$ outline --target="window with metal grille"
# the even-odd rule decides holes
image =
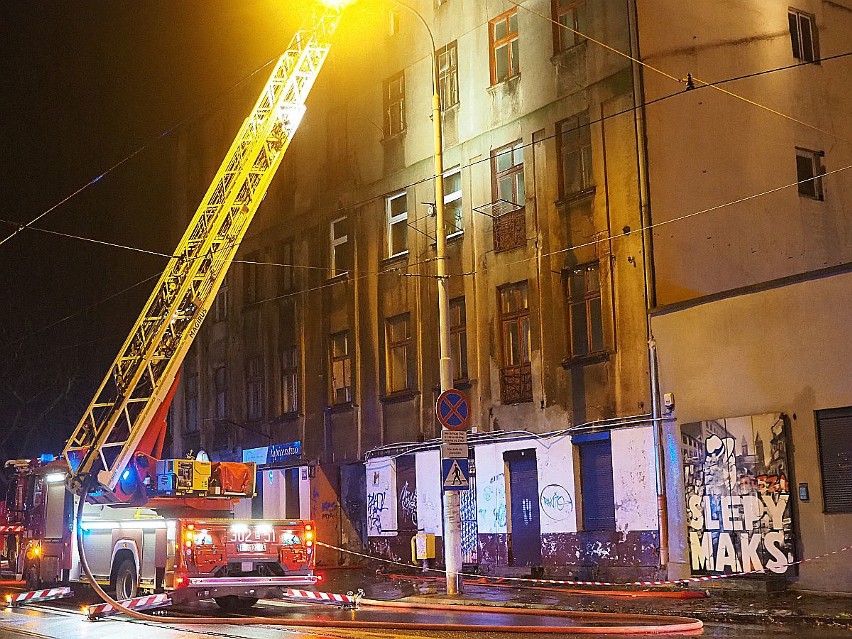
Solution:
[[[227,379],[225,367],[217,367],[214,371],[214,378],[215,404],[214,416],[216,420],[222,420],[226,419],[227,399]]]
[[[387,392],[393,393],[412,389],[412,383],[410,370],[412,363],[412,343],[410,327],[410,315],[406,313],[386,319],[386,348]]]
[[[528,302],[528,283],[526,281],[504,286],[498,290],[500,315],[502,357],[501,378],[501,399],[504,404],[512,404],[532,401],[532,391],[530,331],[530,314]]]
[[[791,8],[788,13],[788,17],[793,57],[803,62],[819,62],[818,35],[814,16]]]
[[[565,279],[568,313],[570,357],[578,357],[604,351],[601,291],[599,273],[599,264],[597,262],[576,267],[567,272]]]
[[[453,365],[453,376],[454,380],[468,380],[466,329],[466,311],[465,298],[461,297],[450,300],[449,311],[449,324],[451,356]]]
[[[819,445],[819,455],[825,513],[831,514],[852,513],[852,407],[816,411],[816,417]]]
[[[526,242],[525,188],[524,179],[523,146],[521,140],[492,151],[491,157],[492,179],[492,192],[495,205],[492,209],[495,213],[493,224],[494,246],[495,253],[525,246]]]
[[[387,242],[388,258],[405,253],[408,249],[407,243],[408,233],[407,194],[403,192],[386,197],[386,202],[387,228]]]
[[[400,134],[405,130],[405,85],[404,72],[400,72],[384,81],[384,133],[386,139]]]
[[[263,378],[261,357],[252,357],[247,360],[246,367],[246,399],[247,419],[251,421],[259,421],[263,416]]]
[[[185,414],[186,420],[185,429],[185,433],[193,433],[199,431],[198,394],[198,377],[197,373],[192,373],[186,376],[185,393]]]
[[[244,276],[244,298],[246,304],[254,303],[260,299],[261,291],[261,272],[259,266],[261,259],[261,255],[259,251],[255,251],[246,255],[242,263]]]
[[[450,236],[463,232],[462,200],[461,169],[453,169],[444,175],[444,223],[446,235]]]
[[[592,144],[588,113],[585,112],[562,121],[557,124],[557,142],[559,162],[560,192],[561,197],[569,197],[590,189],[594,185],[592,161]]]
[[[278,251],[278,261],[279,265],[277,269],[278,273],[277,285],[278,294],[285,294],[292,291],[295,287],[295,276],[293,243],[289,241],[280,244]]]
[[[517,8],[514,8],[489,21],[490,65],[492,85],[498,84],[519,73],[519,41]]]
[[[330,335],[331,383],[331,404],[344,404],[352,401],[352,382],[349,331],[343,331]]]
[[[213,311],[214,321],[218,322],[227,320],[229,299],[228,283],[227,276],[221,285],[214,301]]]
[[[331,278],[347,272],[352,269],[352,252],[351,243],[349,237],[349,222],[348,217],[342,217],[331,222],[330,229],[330,258],[331,260],[330,271]]]
[[[459,103],[458,76],[457,42],[453,41],[436,51],[436,57],[438,68],[438,87],[441,107],[442,111]]]
[[[586,33],[587,25],[587,8],[585,0],[551,0],[551,9],[553,22],[554,44],[554,53],[559,53],[586,41],[580,33]]]
[[[822,177],[824,170],[822,163],[823,152],[810,150],[801,148],[796,148],[796,155],[798,191],[800,196],[820,200],[824,200]]]
[[[578,447],[580,463],[581,490],[583,527],[584,531],[612,531],[616,530],[611,440],[609,432],[574,435],[571,441]]]
[[[299,364],[298,347],[294,345],[283,347],[280,354],[281,378],[281,410],[282,414],[290,414],[298,412],[299,406],[298,378],[299,368]]]

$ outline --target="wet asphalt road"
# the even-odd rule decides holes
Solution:
[[[96,600],[92,593],[88,595],[22,608],[0,610],[0,638],[103,639],[142,637],[146,639],[186,639],[207,636],[223,639],[373,639],[397,637],[448,639],[474,638],[489,639],[504,639],[523,637],[542,639],[561,635],[538,633],[520,635],[506,632],[437,631],[426,629],[414,631],[352,629],[323,627],[329,619],[372,619],[398,622],[488,624],[503,623],[510,625],[552,624],[553,620],[545,617],[454,611],[448,613],[406,610],[395,612],[363,609],[356,611],[345,611],[330,607],[308,607],[297,605],[261,602],[253,614],[275,618],[316,620],[316,627],[300,628],[269,624],[245,625],[237,618],[223,625],[203,626],[156,622],[143,622],[115,617],[95,622],[86,621],[80,611],[82,605]],[[721,638],[828,639],[852,637],[851,630],[821,626],[797,625],[778,625],[707,624],[699,636]],[[196,607],[172,610],[168,614],[228,618],[211,602],[203,602]],[[629,635],[605,635],[611,637],[624,637]],[[575,636],[604,636],[596,634]]]

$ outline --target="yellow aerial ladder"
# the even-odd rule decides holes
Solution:
[[[315,15],[308,28],[298,30],[285,53],[280,57],[250,116],[245,120],[179,244],[128,337],[64,449],[63,455],[70,468],[70,486],[77,495],[95,489],[89,500],[110,504],[124,499],[117,489],[120,479],[134,470],[136,456],[150,452],[152,438],[148,432],[170,391],[185,356],[215,298],[226,272],[303,116],[306,99],[329,52],[331,39],[340,19],[340,8],[327,7]]]

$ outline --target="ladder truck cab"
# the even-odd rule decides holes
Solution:
[[[264,196],[305,111],[305,101],[328,54],[332,36],[340,20],[341,7],[327,6],[314,12],[306,27],[296,32],[284,54],[278,60],[249,117],[243,123],[185,233],[103,381],[56,461],[21,461],[13,467],[16,486],[25,487],[10,511],[22,515],[23,531],[16,537],[16,570],[33,587],[70,580],[83,580],[111,586],[117,599],[131,598],[139,590],[168,591],[174,603],[210,598],[227,608],[250,606],[261,597],[275,597],[291,586],[314,584],[314,524],[308,521],[234,520],[232,508],[237,499],[254,496],[255,465],[184,459],[162,459],[167,412],[178,382],[179,369],[217,293],[250,222]]]

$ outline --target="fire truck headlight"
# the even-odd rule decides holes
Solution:
[[[50,483],[60,483],[64,481],[66,476],[65,473],[50,473],[45,476],[45,482]]]

